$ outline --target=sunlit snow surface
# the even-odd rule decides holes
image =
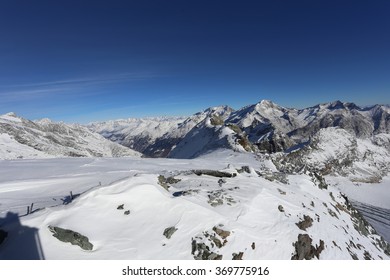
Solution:
[[[351,255],[347,248],[351,241],[365,249],[349,248],[360,259],[364,259],[364,251],[368,252],[374,259],[390,259],[372,243],[377,236],[364,237],[355,230],[350,217],[345,211],[337,211],[334,205],[345,203],[336,187],[330,186],[328,190],[320,190],[307,175],[288,175],[288,184],[259,177],[253,170],[276,170],[270,161],[257,159],[251,154],[223,150],[192,160],[124,158],[76,159],[49,159],[0,161],[0,227],[9,233],[9,237],[0,246],[0,259],[25,259],[34,258],[57,259],[193,259],[191,247],[193,239],[204,237],[205,232],[212,233],[215,226],[230,232],[227,242],[222,248],[210,248],[214,252],[223,256],[223,260],[231,260],[234,253],[244,252],[243,259],[290,259],[295,251],[293,244],[300,234],[309,234],[313,241],[313,246],[318,246],[322,239],[325,243],[325,248],[319,259],[351,259]],[[49,225],[73,230],[87,236],[94,247],[93,251],[87,252],[76,246],[58,241],[48,229]],[[209,169],[235,172],[243,166],[251,166],[250,173],[242,173],[233,178],[226,178],[226,183],[218,184],[219,178],[208,176],[198,176],[187,171],[195,169]],[[182,180],[166,191],[158,182],[158,175],[173,176]],[[302,220],[305,214],[313,218],[313,225],[305,231],[299,229],[296,224]],[[210,205],[210,195],[220,192],[223,204],[215,206]],[[162,233],[170,226],[178,229],[169,240]],[[35,212],[25,216],[28,207],[33,202]],[[173,192],[186,191],[186,196],[174,197]],[[70,192],[74,195],[81,195],[68,204]],[[336,218],[330,215],[329,209],[338,214]],[[116,209],[124,203],[124,210]],[[130,210],[130,215],[124,215],[125,210]]]

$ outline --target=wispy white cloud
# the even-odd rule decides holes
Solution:
[[[155,78],[160,76],[150,73],[118,73],[120,74],[106,75],[101,75],[81,77],[79,78],[67,79],[51,81],[48,81],[32,83],[1,86],[4,88],[15,88],[36,87],[62,86],[65,85],[93,85],[105,83],[110,83],[132,81],[145,80]]]
[[[118,73],[120,74],[108,75],[101,75],[69,79],[23,84],[11,85],[6,85],[0,86],[0,102],[4,104],[5,103],[19,102],[31,100],[38,100],[44,98],[50,98],[58,96],[67,96],[69,97],[74,96],[81,97],[98,95],[98,93],[85,90],[90,89],[100,85],[120,83],[146,80],[155,78],[160,76],[150,73]]]

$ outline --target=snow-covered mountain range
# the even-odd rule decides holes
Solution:
[[[220,141],[228,134],[235,134],[235,148],[249,150],[255,147],[259,151],[270,153],[287,150],[295,145],[306,142],[322,128],[337,127],[344,129],[358,138],[368,138],[377,134],[390,132],[390,115],[388,106],[378,105],[362,108],[352,103],[343,103],[339,101],[317,105],[306,109],[292,109],[282,107],[270,101],[264,100],[256,104],[248,106],[236,111],[226,106],[210,108],[185,119],[179,118],[159,120],[153,119],[134,120],[134,119],[94,123],[88,126],[92,131],[97,132],[111,140],[134,149],[150,157],[177,157],[190,158],[213,149],[220,142],[222,146],[226,146],[226,141]],[[202,131],[206,130],[212,125],[218,130],[221,126],[226,128],[225,133],[207,133],[203,139],[203,144],[196,140],[192,141],[197,143],[189,143],[188,138],[192,135],[197,134],[197,130]],[[195,145],[198,151],[186,154],[175,150],[179,144],[182,151],[184,145]]]
[[[282,107],[269,101],[263,101],[236,111],[227,106],[213,107],[189,117],[131,119],[92,123],[86,126],[53,122],[47,119],[32,121],[19,117],[12,113],[0,116],[0,159],[31,159],[27,160],[0,160],[0,259],[202,259],[206,260],[257,259],[390,259],[389,231],[390,227],[390,192],[388,188],[390,180],[390,111],[388,106],[378,105],[362,108],[351,103],[333,102],[299,110]],[[30,250],[19,250],[22,245]]]
[[[62,157],[112,157],[135,156],[141,156],[141,154],[128,148],[108,140],[96,133],[91,132],[90,130],[83,126],[75,124],[55,123],[48,119],[44,119],[37,121],[33,121],[22,118],[13,113],[0,116],[0,159],[33,158]]]

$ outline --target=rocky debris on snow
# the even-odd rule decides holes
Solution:
[[[226,190],[215,190],[213,191],[208,191],[208,199],[209,197],[208,203],[213,207],[215,207],[223,205],[225,203],[230,206],[233,206],[231,205],[236,203],[236,202],[232,196],[228,195]]]
[[[295,224],[297,225],[299,229],[306,231],[306,229],[311,227],[313,223],[313,219],[309,216],[305,215],[304,216],[303,220],[298,223]]]
[[[285,211],[283,206],[281,204],[280,206],[279,204],[278,209],[281,213],[284,213]]]
[[[373,259],[369,252],[365,251],[364,252],[364,259],[367,260],[373,260]]]
[[[163,234],[167,239],[171,239],[171,238],[173,235],[178,229],[174,227],[168,227],[170,228],[166,228],[163,233]]]
[[[224,125],[224,119],[220,116],[215,114],[211,116],[210,121],[211,125],[214,126],[220,126]]]
[[[193,255],[195,260],[222,260],[223,256],[221,255],[210,251],[210,247],[205,244],[206,243],[198,242],[194,239],[193,239],[191,244],[192,248],[191,254]]]
[[[232,260],[243,260],[244,253],[242,252],[238,253],[233,253],[232,256],[233,256]]]
[[[217,227],[213,227],[213,231],[219,236],[223,239],[225,240],[226,239],[230,236],[231,232],[227,231],[224,230]]]
[[[77,232],[68,229],[64,229],[57,227],[52,226],[48,226],[49,230],[53,233],[53,236],[62,242],[67,243],[78,246],[84,250],[89,251],[93,250],[93,244],[89,242],[89,239],[85,236]]]
[[[280,194],[282,195],[286,195],[287,193],[284,191],[278,188],[279,189],[277,189]]]
[[[1,229],[0,230],[0,245],[3,243],[8,236],[8,233],[5,231]]]
[[[232,178],[237,176],[237,174],[236,173],[232,173],[220,171],[214,170],[193,170],[193,173],[197,175],[198,176],[206,175],[221,178]]]
[[[195,260],[222,260],[223,256],[218,253],[218,250],[225,246],[228,243],[227,239],[231,234],[231,232],[221,229],[223,225],[220,225],[213,227],[212,232],[205,231],[200,235],[192,239],[192,254]]]
[[[309,172],[309,174],[307,175],[311,176],[313,183],[319,187],[321,189],[328,189],[328,185],[325,180],[323,176],[318,173],[314,171],[313,172]]]
[[[312,240],[309,235],[305,234],[299,234],[298,239],[298,241],[294,243],[295,250],[295,254],[292,258],[292,260],[310,260],[314,258],[315,256],[318,260],[319,258],[321,253],[325,248],[325,246],[324,241],[320,240],[320,245],[315,247],[312,244]]]
[[[132,211],[128,210],[124,212],[124,215],[128,216],[128,214],[129,216],[131,212]]]
[[[162,175],[159,175],[158,179],[158,183],[164,188],[167,190],[172,186],[170,185],[176,184],[182,180],[180,179],[176,179],[173,177],[166,177]]]
[[[249,152],[253,152],[257,150],[256,146],[251,143],[247,136],[248,135],[242,134],[238,134],[236,135],[237,139],[237,143],[246,151]]]
[[[249,173],[247,174],[251,173],[250,167],[248,166],[243,166],[239,169],[237,169],[237,172],[240,174],[245,173]]]
[[[124,204],[122,204],[118,206],[117,209],[118,210],[124,210]]]
[[[224,179],[219,179],[218,182],[219,186],[222,187],[222,185],[227,183],[228,182]]]

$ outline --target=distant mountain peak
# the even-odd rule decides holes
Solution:
[[[41,119],[35,122],[41,125],[46,125],[51,124],[54,122],[50,119],[48,118],[45,118]]]
[[[11,112],[9,112],[5,114],[2,116],[15,117],[19,117],[15,114],[17,113]]]
[[[210,107],[202,112],[207,113],[220,114],[222,115],[224,114],[233,112],[235,110],[230,107],[226,105],[220,105],[222,106],[218,106]]]
[[[278,104],[276,104],[270,100],[263,99],[265,100],[261,100],[259,103],[260,105],[265,106],[274,106]]]
[[[361,108],[354,103],[350,102],[343,102],[339,100],[337,100],[332,102],[321,104],[321,105],[330,110],[344,109],[351,110],[361,110]]]

